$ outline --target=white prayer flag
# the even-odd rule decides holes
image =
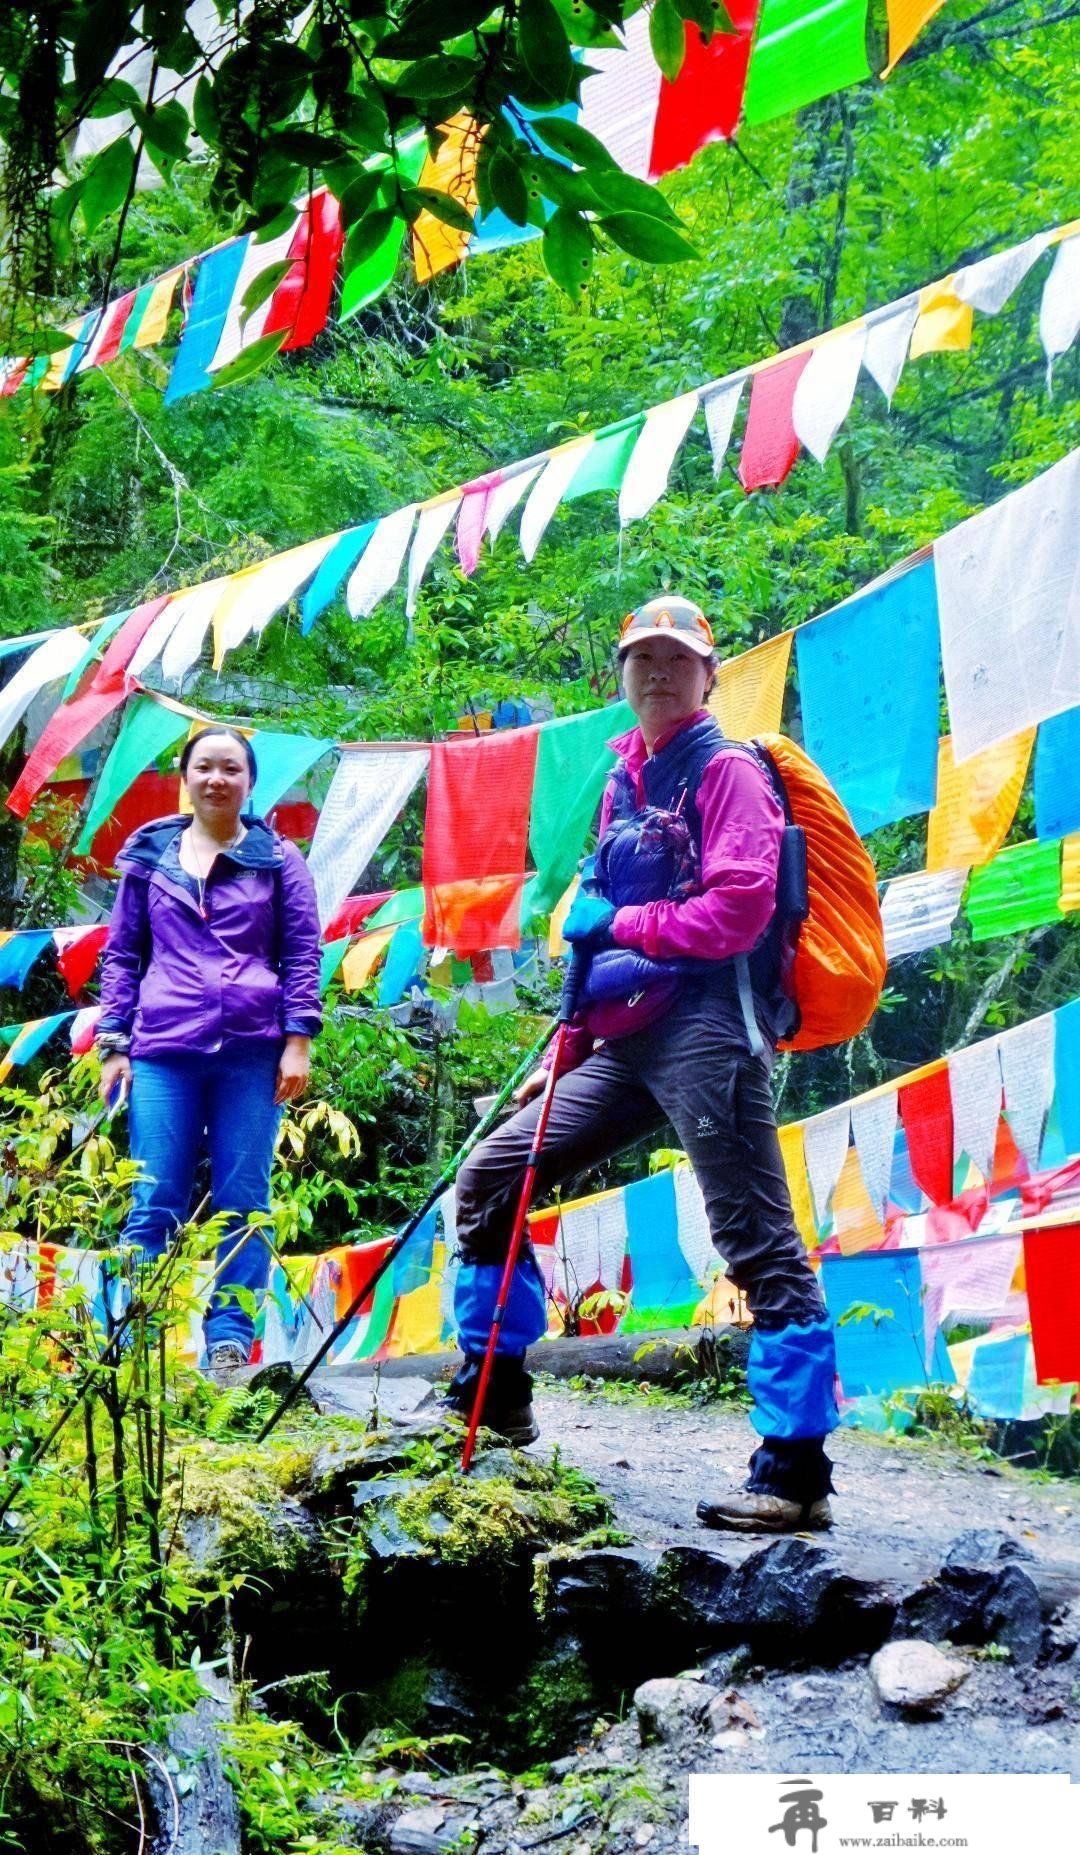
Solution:
[[[127,666],[126,675],[130,678],[139,678],[147,667],[156,660],[178,625],[191,598],[190,589],[184,589],[171,596],[167,604],[152,622]]]
[[[867,328],[862,324],[834,337],[817,343],[796,385],[792,406],[793,428],[801,443],[823,465],[836,434],[850,410],[866,345]]]
[[[552,453],[531,490],[522,515],[519,533],[520,542],[526,561],[532,561],[544,532],[569,485],[594,441],[594,437],[590,435]]]
[[[222,329],[208,372],[213,373],[219,371],[238,357],[240,353],[262,337],[273,300],[273,289],[249,315],[244,312],[243,299],[250,287],[268,271],[287,260],[303,214],[298,212],[285,232],[265,242],[256,242],[255,236],[249,237]]]
[[[602,141],[618,167],[640,179],[648,176],[661,79],[661,75],[649,45],[649,13],[643,7],[621,27],[622,43],[589,48],[586,64],[590,73],[581,85],[581,124]]]
[[[953,279],[953,291],[957,297],[983,313],[993,314],[999,311],[1049,245],[1049,233],[1038,233],[1022,243],[958,270]]]
[[[949,1054],[948,1063],[953,1119],[953,1164],[964,1154],[988,1183],[991,1175],[1001,1108],[1002,1088],[997,1039],[993,1037]]]
[[[1070,238],[1061,242],[1052,268],[1043,290],[1040,310],[1039,327],[1040,339],[1047,356],[1049,382],[1054,360],[1070,348],[1080,328],[1080,234],[1075,234]]]
[[[678,1244],[691,1274],[703,1287],[718,1260],[718,1254],[712,1240],[707,1213],[701,1189],[693,1170],[689,1165],[676,1165],[673,1176],[675,1194]]]
[[[924,1246],[920,1255],[927,1358],[931,1357],[934,1338],[939,1327],[947,1320],[999,1317],[1005,1312],[1010,1288],[1021,1255],[1021,1236],[1002,1236],[975,1241]]]
[[[348,582],[346,593],[346,604],[352,617],[357,618],[368,616],[382,597],[392,589],[398,578],[413,529],[416,505],[410,504],[381,519]]]
[[[307,863],[315,885],[321,925],[325,926],[360,876],[428,766],[429,750],[373,752],[345,749],[322,808]]]
[[[73,627],[52,634],[31,654],[0,692],[0,745],[6,742],[36,695],[49,684],[67,676],[86,657],[87,637]]]
[[[890,405],[903,370],[912,332],[919,315],[918,296],[901,302],[879,318],[868,318],[863,363]]]
[[[260,635],[269,621],[313,575],[338,538],[332,535],[296,547],[245,570],[233,578],[223,597],[229,601],[228,613],[217,640],[216,659],[220,662],[228,652],[237,648],[251,634]]]
[[[850,1108],[845,1104],[808,1119],[803,1123],[805,1160],[814,1203],[817,1227],[821,1229],[826,1221],[831,1195],[844,1164],[849,1144]]]
[[[969,872],[966,867],[932,872],[924,871],[896,878],[888,883],[881,904],[887,958],[890,962],[949,940]]]
[[[539,475],[543,466],[538,464],[518,472],[495,487],[489,492],[484,531],[493,547],[496,542],[504,524],[526,491]]]
[[[1080,448],[1028,484],[935,540],[934,555],[944,674],[955,763],[959,762],[1072,706],[1070,695],[1055,688],[1066,636],[1075,619],[1080,582],[1075,539],[1080,528]]]
[[[620,525],[645,516],[664,492],[673,462],[697,411],[699,399],[694,391],[649,409],[631,455],[620,487],[618,503]]]
[[[702,397],[710,445],[712,451],[714,476],[718,476],[723,466],[744,384],[742,378],[722,385],[714,391]]]
[[[996,1039],[1000,1062],[1006,1113],[1014,1141],[1032,1169],[1038,1170],[1043,1133],[1054,1091],[1055,1020],[1052,1011],[998,1035]]]
[[[454,520],[460,507],[462,498],[459,492],[455,491],[421,508],[410,552],[407,582],[406,611],[408,617],[414,617],[420,584],[436,549]]]
[[[883,1217],[892,1173],[898,1105],[898,1096],[895,1090],[868,1101],[852,1103],[851,1114],[852,1132],[867,1193],[879,1216]]]
[[[228,579],[219,577],[177,594],[175,603],[182,603],[182,608],[163,650],[161,662],[162,680],[178,686],[199,655],[216,609],[228,584]]]

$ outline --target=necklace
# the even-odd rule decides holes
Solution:
[[[209,865],[204,872],[197,852],[194,837],[188,834],[188,847],[196,867],[194,872],[197,888],[199,913],[204,922],[209,922],[210,915],[206,900],[206,887],[215,862],[219,854],[227,853],[236,847],[246,834],[245,827],[240,824],[228,844],[221,845],[214,851]]]

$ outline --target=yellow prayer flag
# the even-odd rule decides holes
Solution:
[[[177,284],[183,273],[182,266],[160,277],[154,286],[131,345],[135,348],[143,348],[155,345],[164,338]]]
[[[785,687],[794,632],[786,631],[740,655],[722,662],[708,706],[729,738],[742,741],[760,733],[779,732]]]
[[[396,924],[391,924],[364,935],[347,951],[341,966],[341,975],[345,989],[350,992],[359,990],[368,982],[394,934],[397,930]]]
[[[833,1228],[842,1255],[848,1256],[878,1245],[884,1236],[884,1226],[868,1194],[856,1149],[853,1145],[848,1151],[832,1197]]]
[[[1062,841],[1061,880],[1061,891],[1058,906],[1062,913],[1080,910],[1080,832],[1066,837]]]
[[[480,146],[485,130],[467,112],[461,112],[440,128],[445,137],[435,157],[428,156],[420,175],[418,185],[448,194],[469,212],[474,212],[477,204],[476,170]],[[418,216],[412,226],[412,252],[418,282],[426,282],[443,270],[457,263],[465,256],[471,237],[470,232],[448,225],[426,210]]]
[[[889,34],[888,63],[881,73],[883,80],[889,76],[923,29],[940,9],[946,0],[887,0],[887,11]]]
[[[65,373],[72,358],[72,349],[82,332],[83,321],[65,327],[64,333],[71,336],[72,344],[50,355],[48,367],[38,383],[39,390],[49,392],[57,391],[62,385]]]
[[[438,1262],[438,1245],[428,1281],[418,1288],[398,1297],[386,1353],[392,1358],[441,1350],[442,1312],[443,1266]]]
[[[1003,844],[1015,816],[1026,776],[1036,730],[1029,729],[977,754],[955,766],[950,736],[939,741],[937,801],[928,818],[927,870],[931,871],[960,868],[989,861]]]
[[[784,1165],[794,1218],[806,1247],[812,1250],[818,1245],[818,1235],[804,1153],[803,1125],[800,1121],[779,1126],[778,1133],[782,1160]]]
[[[562,957],[568,950],[568,945],[563,938],[562,929],[570,909],[579,884],[579,878],[576,874],[550,915],[548,949],[551,959]]]
[[[931,352],[967,350],[971,345],[974,309],[958,297],[953,290],[953,276],[939,283],[927,286],[920,292],[919,301],[920,312],[911,337],[909,356],[914,359]]]

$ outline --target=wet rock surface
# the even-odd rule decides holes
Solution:
[[[913,1640],[886,1643],[870,1660],[869,1671],[879,1701],[907,1712],[922,1713],[936,1709],[969,1678],[970,1668],[956,1658],[945,1654],[930,1643]]]

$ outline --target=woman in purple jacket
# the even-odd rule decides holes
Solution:
[[[798,839],[786,835],[785,813],[765,766],[749,749],[727,740],[705,705],[718,668],[711,629],[699,608],[686,598],[652,600],[626,619],[618,644],[625,694],[639,725],[611,744],[619,758],[603,799],[599,844],[563,929],[566,939],[589,953],[590,967],[572,1037],[571,1069],[556,1086],[536,1183],[540,1191],[671,1123],[702,1188],[714,1244],[754,1315],[748,1366],[753,1422],[762,1435],[745,1484],[698,1505],[704,1523],[741,1532],[830,1526],[830,1467],[823,1441],[836,1422],[834,1339],[820,1290],[793,1218],[771,1099],[770,1074],[777,1041],[793,1030],[795,1013],[782,983],[790,942],[784,869],[797,860]],[[449,1389],[449,1404],[464,1413],[471,1408],[544,1081],[540,1071],[520,1089],[521,1111],[477,1146],[458,1177],[456,1222],[461,1262],[455,1288],[455,1318],[466,1362]],[[536,1437],[524,1351],[546,1329],[546,1307],[537,1265],[530,1252],[515,1271],[487,1397],[484,1420],[518,1443]]]
[[[233,729],[209,727],[186,743],[179,766],[193,812],[157,820],[134,832],[117,858],[121,879],[105,948],[97,1045],[102,1058],[101,1095],[130,1091],[130,1154],[143,1165],[123,1239],[150,1257],[159,1256],[189,1214],[196,1165],[204,1133],[209,1147],[213,1212],[229,1214],[218,1262],[238,1247],[248,1214],[268,1211],[271,1161],[282,1104],[301,1095],[308,1081],[310,1041],[321,1029],[319,923],[312,880],[298,851],[253,814],[241,815],[257,776],[251,745]],[[217,1374],[248,1363],[254,1320],[229,1289],[262,1290],[268,1276],[269,1250],[256,1231],[225,1266],[204,1319],[208,1364]]]

